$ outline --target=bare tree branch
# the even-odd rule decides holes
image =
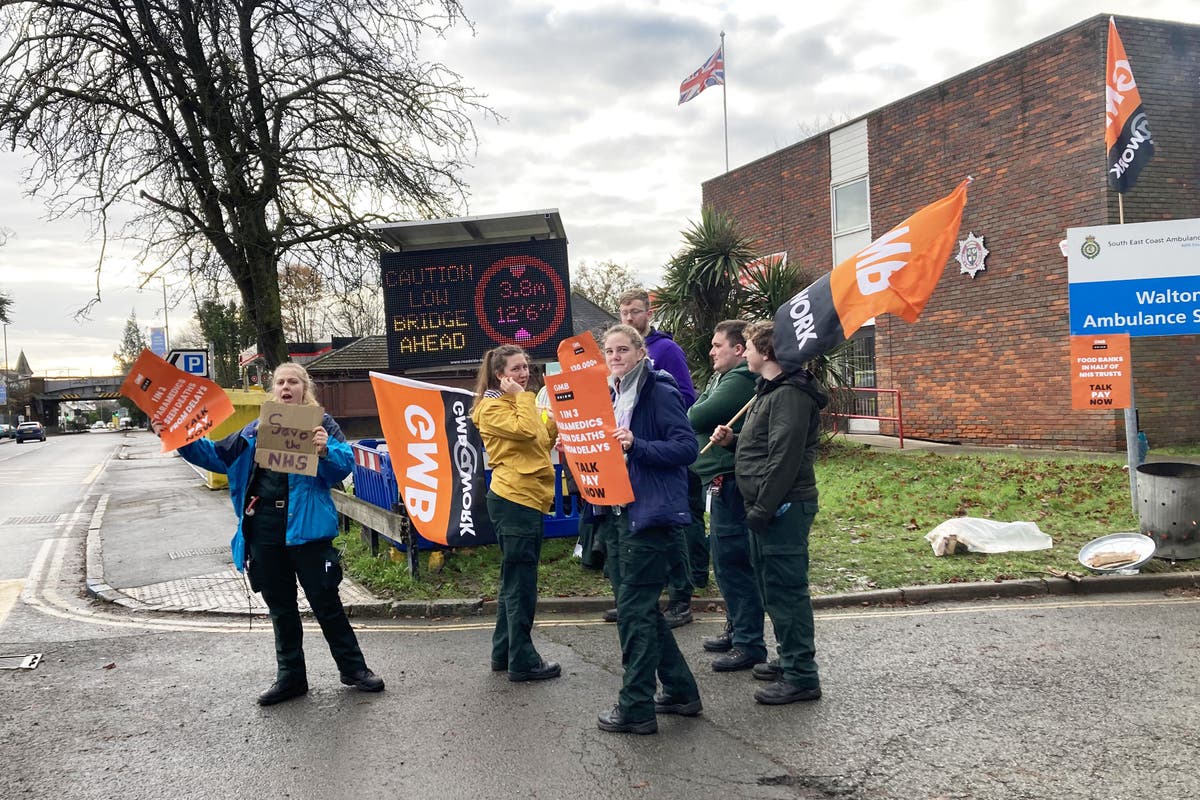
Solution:
[[[27,187],[46,202],[52,215],[90,215],[107,238],[108,215],[117,205],[132,204],[139,212],[116,235],[141,243],[143,255],[188,254],[178,266],[208,280],[221,270],[237,286],[262,351],[273,365],[286,357],[278,274],[280,264],[300,263],[347,286],[362,285],[364,271],[374,269],[375,259],[360,257],[375,241],[369,225],[395,218],[441,215],[457,208],[467,189],[459,175],[474,144],[473,113],[490,113],[457,74],[440,64],[422,62],[417,53],[422,36],[440,35],[463,18],[460,0],[81,0],[0,0],[0,135],[10,148],[28,148],[35,156]]]

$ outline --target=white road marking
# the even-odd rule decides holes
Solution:
[[[19,580],[0,581],[0,627],[2,627],[9,613],[20,597],[24,581]]]

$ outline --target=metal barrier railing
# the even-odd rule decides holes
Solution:
[[[901,391],[897,389],[887,389],[868,387],[837,387],[830,390],[833,400],[826,412],[832,421],[832,427],[835,434],[839,432],[839,419],[871,419],[895,423],[900,449],[904,447],[904,434]],[[874,395],[876,411],[878,411],[878,395],[889,395],[893,396],[894,416],[875,414],[857,413],[859,409],[856,400],[867,394]],[[849,412],[838,410],[837,395],[848,392],[851,402],[845,405],[853,410]]]

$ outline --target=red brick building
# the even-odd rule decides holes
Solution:
[[[905,436],[964,443],[1124,450],[1122,411],[1072,411],[1070,386],[1067,261],[1058,248],[1068,228],[1118,223],[1118,198],[1105,181],[1104,84],[1108,17],[1097,16],[1010,54],[704,183],[703,202],[730,214],[764,253],[786,251],[789,261],[828,269],[932,200],[948,194],[965,175],[974,176],[959,238],[982,236],[989,251],[985,269],[972,278],[952,259],[919,322],[910,325],[893,316],[879,317],[873,331],[874,368],[861,371],[879,387],[902,391]],[[1124,201],[1125,223],[1200,217],[1200,26],[1122,17],[1117,22],[1153,133],[1157,153]],[[1133,338],[1136,404],[1151,446],[1200,441],[1200,336]],[[863,329],[864,352],[870,352],[871,330]]]

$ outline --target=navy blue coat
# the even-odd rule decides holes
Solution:
[[[687,417],[683,400],[673,378],[665,371],[650,369],[633,410],[629,427],[634,436],[634,444],[627,453],[627,466],[635,497],[634,502],[626,506],[631,531],[635,532],[648,527],[686,525],[692,521],[688,502],[688,484],[687,467],[696,460],[698,453],[696,437]]]

